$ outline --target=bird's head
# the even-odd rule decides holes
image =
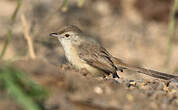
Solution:
[[[80,38],[78,38],[82,36],[80,35],[82,32],[77,26],[73,25],[68,25],[70,26],[67,26],[63,28],[57,32],[51,33],[50,36],[55,37],[57,37],[61,43],[64,42],[69,42],[67,43],[72,42],[77,42],[81,39]]]

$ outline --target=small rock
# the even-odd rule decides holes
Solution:
[[[130,80],[128,86],[128,87],[135,86],[136,86],[136,82],[134,80]]]
[[[97,87],[94,88],[95,93],[100,94],[104,93],[103,92],[102,88],[97,86]]]

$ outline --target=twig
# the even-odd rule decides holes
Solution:
[[[175,19],[175,15],[178,8],[178,0],[174,0],[174,3],[171,10],[170,14],[170,18],[168,30],[168,35],[167,50],[167,56],[165,62],[166,67],[168,65],[171,54],[172,48],[172,39],[175,33],[175,23],[176,25]]]
[[[23,0],[17,0],[17,4],[16,8],[13,13],[11,17],[11,22],[10,20],[11,24],[10,22],[10,28],[8,28],[7,36],[7,40],[6,38],[4,45],[0,54],[0,59],[2,59],[6,52],[7,48],[12,36],[12,27],[15,22],[15,19],[20,8],[22,1]]]
[[[24,36],[27,41],[28,49],[30,57],[30,58],[35,59],[36,57],[34,50],[33,43],[32,39],[30,38],[32,38],[29,33],[29,24],[28,26],[27,21],[23,13],[21,16],[21,19],[24,30]]]

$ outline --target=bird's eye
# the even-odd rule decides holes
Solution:
[[[70,35],[69,34],[65,34],[65,37],[69,37]]]

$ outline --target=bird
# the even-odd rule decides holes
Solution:
[[[168,80],[174,79],[178,79],[178,76],[173,75],[153,70],[135,66],[126,63],[122,60],[113,56],[96,40],[92,37],[88,35],[87,35],[80,29],[75,25],[69,25],[65,26],[57,32],[50,33],[49,36],[55,37],[58,38],[58,39],[62,46],[64,50],[65,56],[69,63],[77,69],[81,70],[82,69],[86,69],[93,76],[97,76],[106,77],[111,74],[113,78],[120,78],[120,77],[117,73],[117,71],[124,72],[125,69],[131,70],[140,73],[146,74],[146,75],[161,79]]]

